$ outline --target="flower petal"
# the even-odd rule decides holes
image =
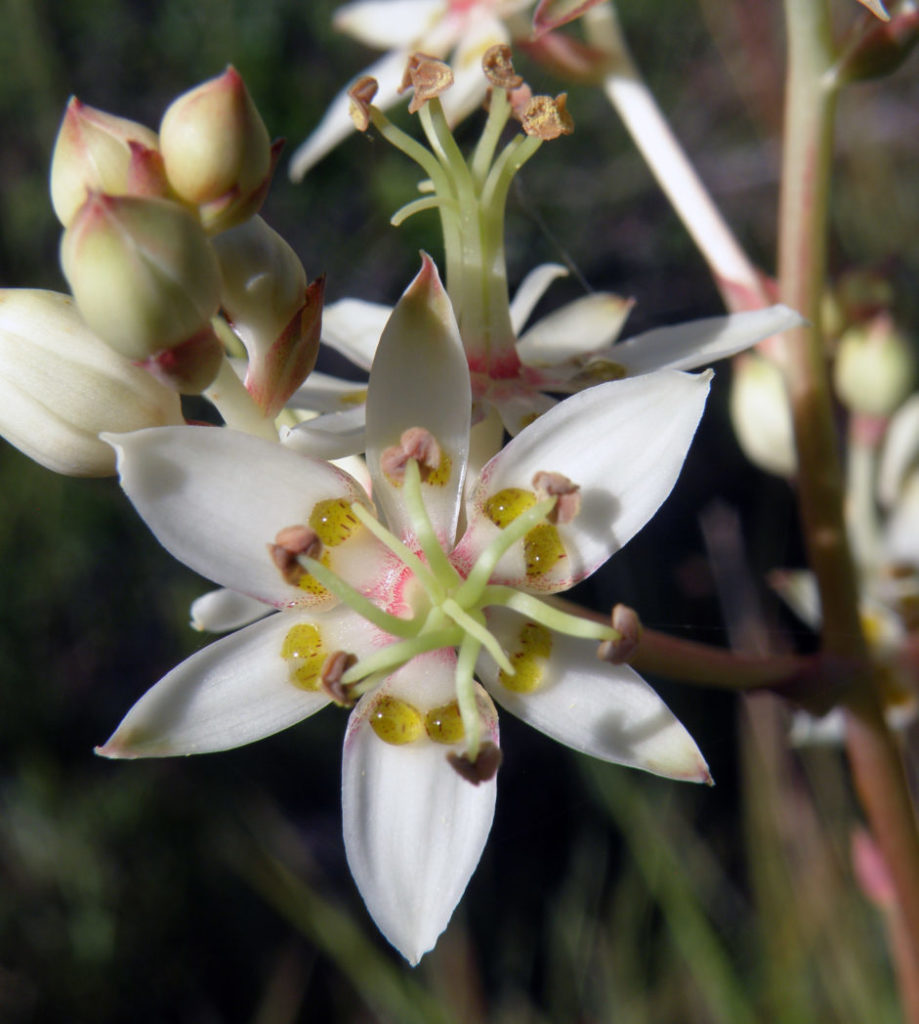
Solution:
[[[443,474],[422,485],[428,514],[442,544],[451,546],[455,536],[469,444],[471,389],[467,363],[451,303],[432,260],[423,253],[423,267],[396,306],[382,336],[372,368],[367,401],[367,459],[374,485],[374,497],[384,511],[391,530],[402,536],[413,531],[403,504],[400,487],[383,474],[380,460],[385,449],[399,443],[404,430],[422,426],[433,435],[450,464]]]
[[[380,695],[395,695],[423,710],[452,699],[455,661],[452,652],[440,652],[411,660],[379,690],[364,697],[352,713],[344,745],[342,776],[343,828],[348,863],[369,912],[383,934],[413,966],[429,951],[445,928],[479,860],[492,824],[496,793],[496,779],[475,786],[459,776],[446,760],[447,747],[424,737],[399,747],[382,741],[373,730],[369,717]],[[489,712],[488,736],[497,743],[497,720],[490,702],[482,690],[479,705]]]
[[[308,137],[295,151],[291,159],[289,175],[294,182],[299,182],[312,166],[355,130],[349,114],[351,102],[348,92],[352,82],[333,99],[319,124]],[[407,51],[397,50],[386,54],[357,77],[370,76],[377,80],[379,88],[373,103],[382,109],[393,104],[398,98],[398,92],[408,55]]]
[[[497,536],[498,528],[486,513],[486,501],[500,491],[511,488],[531,490],[533,477],[539,471],[561,473],[580,487],[581,508],[573,520],[556,528],[563,547],[560,558],[549,570],[528,576],[523,542],[518,542],[501,559],[491,579],[538,593],[565,590],[600,566],[650,519],[670,492],[680,472],[706,400],[711,373],[692,375],[664,371],[599,385],[560,402],[527,427],[484,467],[472,497],[469,527],[453,554],[454,565],[468,573],[484,548]]]
[[[805,323],[802,316],[787,306],[776,305],[765,309],[698,320],[646,332],[611,347],[606,356],[623,366],[631,376],[663,369],[680,370],[695,369],[744,350],[774,335]]]
[[[282,444],[300,453],[319,459],[338,459],[364,451],[366,447],[366,409],[361,405],[346,411],[326,414],[304,422],[292,428],[282,428],[281,435]]]
[[[110,739],[96,751],[106,757],[127,758],[185,755],[229,749],[262,739],[299,722],[330,703],[323,691],[305,689],[292,680],[290,663],[282,654],[285,639],[296,625],[307,624],[317,626],[323,650],[373,648],[375,642],[366,623],[346,607],[314,617],[302,612],[277,614],[217,641],[188,658],[164,677],[133,706]]]
[[[919,462],[919,394],[914,394],[904,402],[890,420],[884,443],[878,474],[878,493],[880,501],[887,507],[893,506],[908,474]]]
[[[190,613],[192,627],[198,631],[219,632],[227,632],[249,624],[267,615],[273,609],[263,602],[232,590],[222,588],[204,594],[192,603]]]
[[[329,595],[285,582],[268,549],[283,528],[307,523],[317,503],[331,498],[370,505],[364,491],[350,476],[325,462],[297,454],[283,446],[228,429],[196,426],[153,429],[104,437],[116,448],[122,487],[158,540],[178,559],[215,582],[280,607],[330,603]],[[390,558],[381,545],[362,528],[345,543],[327,549],[330,569],[359,584]]]
[[[321,413],[333,413],[363,405],[366,399],[366,384],[346,380],[322,373],[314,371],[303,385],[298,388],[287,404],[289,408],[314,411]]]
[[[475,673],[501,706],[552,738],[580,752],[602,760],[638,768],[670,778],[711,783],[708,767],[693,739],[652,688],[628,665],[613,665],[597,660],[595,643],[552,632],[548,657],[528,667],[542,673],[533,692],[517,692],[502,683],[498,668],[488,654],[481,654]],[[521,646],[520,632],[528,620],[505,609],[493,608],[488,611],[488,627],[511,654]]]
[[[519,335],[523,327],[537,304],[553,281],[568,274],[568,269],[561,264],[541,264],[528,273],[518,287],[510,304],[511,321],[515,333]]]
[[[378,49],[412,49],[430,27],[446,14],[447,4],[442,0],[359,0],[339,6],[333,17],[333,24],[336,29],[349,35],[366,45]]]
[[[547,367],[589,355],[608,345],[618,336],[634,302],[611,293],[601,292],[587,295],[565,305],[541,319],[520,338],[516,347],[519,357],[528,366]]]
[[[322,340],[361,368],[369,371],[380,338],[392,311],[392,307],[384,304],[346,298],[324,307],[322,323]]]

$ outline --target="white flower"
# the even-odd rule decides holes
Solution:
[[[481,57],[492,45],[510,43],[512,34],[506,22],[533,4],[533,0],[360,0],[340,6],[334,15],[333,26],[368,46],[388,51],[382,58],[364,70],[359,77],[369,75],[377,80],[379,87],[375,102],[383,110],[398,102],[400,87],[409,57],[415,52],[450,60],[455,80],[454,87],[444,99],[448,115],[455,124],[481,105],[486,95],[486,82],[481,72]],[[290,170],[291,179],[299,181],[311,167],[354,130],[349,114],[350,102],[346,88],[333,100],[319,125],[293,155]],[[529,23],[523,20],[518,23],[521,31],[528,31]]]
[[[281,610],[198,652],[163,678],[132,709],[99,753],[115,757],[165,756],[219,750],[254,741],[302,720],[335,699],[353,706],[344,743],[342,775],[344,834],[348,862],[369,910],[384,934],[412,964],[433,947],[464,890],[484,846],[493,816],[498,749],[496,702],[576,751],[679,779],[709,781],[708,769],[694,742],[652,689],[630,667],[598,661],[595,643],[618,638],[614,629],[563,613],[539,597],[568,589],[600,566],[651,518],[674,484],[704,405],[710,376],[663,373],[598,386],[561,403],[521,433],[484,468],[465,510],[466,527],[456,543],[469,439],[470,396],[466,364],[448,299],[428,259],[394,311],[375,355],[367,404],[368,458],[376,508],[358,482],[337,467],[228,429],[193,427],[147,430],[114,438],[123,488],[158,538],[180,560],[222,585]]]
[[[479,368],[475,356],[469,359],[472,375],[473,422],[487,420],[492,410],[500,421],[498,439],[501,427],[514,435],[555,403],[548,393],[569,394],[602,382],[668,369],[697,369],[748,348],[766,338],[801,323],[800,315],[782,305],[752,312],[712,317],[647,331],[623,341],[616,340],[633,303],[610,292],[594,292],[566,304],[524,329],[535,307],[551,283],[568,272],[559,264],[542,264],[525,276],[510,304],[510,318],[517,342],[499,377]],[[366,386],[314,372],[291,399],[288,405],[322,414],[284,433],[284,443],[315,457],[336,458],[364,448]],[[323,310],[323,341],[369,373],[381,333],[392,311],[387,305],[348,298],[330,304]]]

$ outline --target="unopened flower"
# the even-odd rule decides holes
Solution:
[[[244,344],[249,358],[246,373],[246,387],[266,416],[275,416],[314,367],[318,351],[322,309],[323,280],[309,284],[302,263],[289,245],[257,215],[239,226],[216,236],[213,241],[220,269],[220,305],[234,332]]]
[[[18,289],[0,291],[0,434],[34,460],[53,471],[73,476],[103,476],[115,473],[114,453],[109,445],[99,439],[99,432],[118,432],[184,423],[178,396],[112,350],[89,330],[69,296],[49,291]]]
[[[90,193],[149,195],[167,196],[168,189],[156,133],[142,124],[97,110],[72,97],[67,106],[54,147],[50,176],[50,193],[55,212],[64,227],[69,225]]]
[[[730,402],[730,410],[735,436],[748,459],[761,469],[776,475],[790,477],[796,472],[797,462],[791,408],[780,369],[768,359],[755,353],[746,353],[735,361],[732,374]]]
[[[180,204],[164,199],[91,195],[62,237],[61,262],[78,307],[89,327],[116,351],[130,359],[142,360],[190,340],[207,328],[218,307],[220,278],[215,254],[196,217]]]
[[[100,752],[113,757],[163,756],[227,749],[291,726],[331,702],[353,705],[344,744],[342,798],[347,859],[371,914],[383,933],[413,964],[435,944],[477,863],[491,824],[500,754],[494,700],[547,734],[584,753],[676,778],[708,781],[707,766],[686,731],[634,670],[597,659],[596,643],[618,638],[615,629],[563,613],[541,597],[567,589],[599,567],[651,517],[675,482],[706,399],[708,377],[666,373],[601,385],[561,403],[524,431],[486,466],[472,494],[457,542],[469,436],[470,395],[465,361],[449,302],[428,260],[396,308],[375,357],[368,397],[368,461],[374,502],[351,476],[324,462],[233,431],[193,427],[140,432],[115,438],[123,488],[158,538],[174,555],[220,584],[281,610],[206,648],[173,670],[136,704]]]
[[[897,329],[889,313],[879,313],[868,322],[849,327],[839,339],[833,367],[833,377],[836,393],[845,406],[852,412],[875,417],[889,417],[908,396],[915,378],[916,361],[910,341]]]
[[[160,146],[169,183],[182,200],[199,207],[202,222],[209,231],[218,232],[240,223],[257,212],[268,190],[276,157],[266,128],[240,75],[231,65],[224,73],[205,82],[174,100],[164,115],[160,127]]]

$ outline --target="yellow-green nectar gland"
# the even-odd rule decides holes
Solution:
[[[304,571],[297,581],[297,586],[305,592],[315,597],[329,597],[329,591],[310,573]],[[327,552],[324,552],[319,560],[322,565],[329,567],[329,557]]]
[[[344,543],[363,525],[353,511],[351,502],[343,498],[334,498],[318,502],[314,507],[309,518],[309,524],[324,545],[334,547]]]
[[[394,745],[406,745],[419,739],[425,732],[425,720],[421,712],[408,702],[389,695],[383,695],[375,702],[369,717],[371,726],[378,737],[385,742]]]
[[[526,574],[531,578],[545,575],[567,554],[555,525],[542,523],[533,527],[524,537],[524,547]],[[520,488],[506,488],[495,493],[484,502],[484,513],[495,525],[503,529],[537,503],[537,497],[533,492]]]
[[[545,663],[551,653],[553,640],[550,630],[546,627],[534,622],[526,622],[521,628],[518,640],[518,645],[509,658],[516,672],[511,675],[502,670],[499,673],[499,681],[506,688],[517,693],[531,693],[540,688],[544,681]]]
[[[425,727],[428,737],[433,741],[444,744],[452,744],[461,742],[465,736],[465,731],[459,706],[457,700],[448,704],[437,707],[427,712],[425,716]]]
[[[306,623],[298,623],[288,631],[282,644],[281,653],[282,658],[287,661],[291,683],[305,690],[315,691],[320,688],[321,674],[326,655],[319,630],[316,626]]]

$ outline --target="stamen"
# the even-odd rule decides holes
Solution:
[[[557,499],[553,497],[537,503],[514,519],[511,523],[502,529],[480,554],[467,578],[454,596],[458,604],[464,607],[470,607],[478,601],[498,562],[511,546],[526,535],[534,527],[544,522],[554,507]]]
[[[466,759],[473,764],[480,751],[481,743],[481,721],[476,698],[474,672],[476,662],[480,649],[479,641],[466,634],[459,647],[455,677],[455,681],[457,700],[467,740]]]
[[[404,479],[406,465],[412,459],[418,464],[421,480],[425,481],[440,468],[443,456],[440,446],[432,433],[422,427],[412,427],[402,433],[399,444],[385,448],[380,457],[380,468],[393,484],[401,484]]]
[[[354,654],[340,650],[332,653],[324,663],[320,679],[320,688],[336,703],[344,707],[352,707],[356,698],[342,680],[344,673],[358,661]]]
[[[442,600],[448,590],[460,582],[460,577],[446,555],[437,537],[428,515],[421,491],[421,478],[419,466],[414,459],[406,464],[403,485],[403,500],[418,543],[427,559],[430,569],[441,588],[437,600]]]
[[[567,94],[563,93],[554,98],[542,95],[533,97],[523,114],[522,121],[523,130],[527,135],[536,137],[544,141],[552,140],[562,135],[571,134],[574,130],[574,123],[566,108]]]
[[[370,676],[390,672],[417,656],[427,652],[453,646],[461,639],[461,632],[453,626],[443,629],[421,634],[417,637],[390,644],[350,666],[343,676],[344,685],[350,685]]]
[[[642,628],[638,615],[633,609],[620,603],[613,607],[611,618],[612,626],[618,636],[599,645],[597,653],[598,658],[615,664],[621,664],[627,662],[640,642],[641,638]]]
[[[450,66],[437,58],[420,53],[415,53],[410,56],[398,92],[403,92],[409,88],[413,88],[414,94],[408,109],[411,114],[418,112],[426,102],[439,96],[453,85],[454,77]]]
[[[489,741],[482,744],[474,757],[468,752],[461,754],[454,752],[448,753],[447,760],[454,769],[460,776],[474,785],[478,785],[493,778],[499,769],[503,756],[499,746]]]
[[[541,624],[554,631],[577,638],[598,641],[609,641],[618,639],[618,632],[609,626],[565,612],[547,603],[536,596],[503,585],[489,585],[484,590],[480,600],[480,606],[503,606],[519,613]]]
[[[440,582],[414,552],[365,509],[356,504],[353,508],[355,514],[371,533],[401,561],[406,565],[435,603],[443,599],[444,589]]]
[[[552,472],[540,471],[534,475],[532,483],[538,497],[543,498],[555,495],[558,499],[556,506],[547,518],[549,523],[558,524],[565,524],[574,519],[580,509],[579,485],[575,484],[563,474]]]
[[[523,84],[523,78],[514,71],[510,47],[505,44],[498,44],[489,48],[485,53],[482,60],[482,66],[486,77],[493,87],[506,91],[515,89]]]
[[[441,607],[444,613],[454,620],[466,634],[471,636],[490,653],[499,667],[508,672],[513,674],[513,668],[498,640],[488,630],[483,621],[479,621],[460,607],[455,600],[449,598],[443,602]]]
[[[414,619],[403,619],[384,611],[342,579],[333,571],[312,558],[305,558],[306,569],[327,590],[361,616],[391,635],[408,638],[416,635],[420,627]]]
[[[307,525],[297,524],[281,529],[276,536],[274,542],[267,545],[270,556],[285,581],[296,587],[307,573],[299,559],[302,556],[320,557],[322,545],[317,533]]]
[[[376,80],[371,76],[362,76],[351,87],[347,92],[350,100],[349,115],[357,130],[363,132],[367,131],[371,122],[371,103],[379,88]]]

